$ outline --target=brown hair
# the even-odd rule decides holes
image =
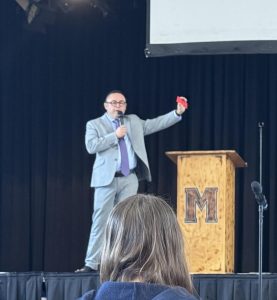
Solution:
[[[126,98],[124,94],[121,90],[112,90],[108,92],[105,97],[105,102],[106,100],[111,94],[115,94],[116,93],[121,94]]]
[[[100,281],[140,281],[150,283],[164,284],[171,286],[181,286],[192,292],[192,284],[185,258],[183,238],[175,214],[169,205],[165,201],[158,197],[150,195],[139,194],[130,197],[115,206],[110,215],[107,224],[105,235],[105,241],[102,255],[100,271]]]

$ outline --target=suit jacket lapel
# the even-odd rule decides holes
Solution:
[[[111,133],[115,130],[114,129],[111,123],[107,117],[105,113],[104,115],[103,115],[100,117],[101,125],[106,129],[107,133]]]
[[[133,140],[131,128],[131,123],[129,119],[129,117],[125,117],[124,120],[125,124],[127,128],[127,134],[131,142],[131,145]]]

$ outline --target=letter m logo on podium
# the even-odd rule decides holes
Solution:
[[[235,220],[234,215],[235,191],[235,168],[247,166],[240,156],[234,150],[220,150],[218,151],[175,151],[166,153],[173,162],[177,164],[177,218],[180,225],[185,242],[187,255],[192,273],[219,273],[234,272],[234,225]]]
[[[206,211],[206,220],[205,218],[206,223],[217,223],[218,219],[217,218],[217,195],[218,187],[212,187],[210,188],[206,188],[202,196],[197,188],[185,188],[185,218],[184,223],[197,223],[196,206],[201,210],[202,214],[205,207]]]

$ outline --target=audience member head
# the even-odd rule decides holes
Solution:
[[[136,194],[117,204],[113,209],[109,217],[106,228],[104,248],[102,254],[100,273],[100,278],[102,282],[107,281],[115,281],[126,282],[135,281],[160,284],[171,286],[181,286],[192,292],[192,284],[185,258],[183,238],[175,214],[169,205],[161,198],[152,195]]]

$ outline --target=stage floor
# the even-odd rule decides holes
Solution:
[[[47,300],[75,300],[88,290],[95,289],[99,286],[99,278],[97,274],[69,273],[55,273],[33,272],[25,273],[0,273],[0,300],[36,300],[41,299],[42,294],[46,292]],[[217,274],[213,275],[209,274],[193,275],[193,280],[196,291],[202,300],[258,300],[258,274],[248,273],[246,274]],[[269,274],[263,274],[263,300],[277,300],[277,274]]]

